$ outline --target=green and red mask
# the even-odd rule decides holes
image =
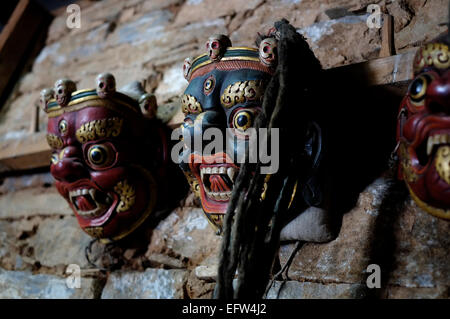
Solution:
[[[185,116],[182,128],[183,140],[191,139],[190,143],[186,143],[185,147],[180,156],[180,165],[196,195],[200,197],[203,209],[207,218],[217,230],[221,229],[224,218],[240,166],[234,159],[243,155],[248,144],[235,142],[249,139],[245,132],[254,126],[255,119],[261,110],[262,102],[266,86],[274,72],[274,66],[277,61],[276,51],[277,43],[274,36],[261,40],[260,48],[238,47],[232,47],[229,39],[223,35],[212,35],[206,43],[206,53],[194,59],[186,59],[183,69],[185,78],[190,82],[182,98],[182,110]],[[215,150],[206,156],[192,147],[197,139],[203,140],[205,131],[210,128],[222,131],[223,141],[223,150]]]

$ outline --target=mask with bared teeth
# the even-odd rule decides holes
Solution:
[[[53,90],[44,90],[41,95],[41,106],[49,116],[47,140],[52,150],[50,172],[56,180],[55,185],[59,192],[68,202],[74,212],[80,226],[85,232],[105,243],[118,240],[133,232],[155,211],[167,203],[168,176],[166,175],[170,164],[168,156],[168,130],[156,117],[156,100],[150,98],[140,85],[136,83],[134,92],[125,94],[116,91],[114,77],[107,72],[97,77],[97,88],[77,91],[75,83],[67,79],[57,82],[57,87]],[[51,99],[53,92],[58,99]]]
[[[231,41],[224,35],[215,35],[207,41],[207,52],[194,59],[186,59],[183,69],[185,77],[189,84],[182,98],[182,110],[185,116],[182,126],[183,138],[185,142],[185,147],[180,156],[180,165],[196,195],[200,197],[203,210],[206,216],[215,229],[220,233],[227,208],[232,192],[235,180],[239,172],[240,165],[232,159],[238,157],[245,153],[246,143],[235,143],[249,138],[245,131],[254,126],[254,122],[261,109],[264,94],[266,86],[273,74],[276,64],[276,48],[277,42],[275,38],[268,38],[261,43],[261,48],[238,47],[231,47]],[[203,138],[203,133],[210,128],[222,131],[223,141],[223,150],[216,150],[211,154],[206,155],[194,150],[195,140]],[[210,46],[217,41],[220,54],[211,54]],[[225,128],[230,130],[231,134],[227,135]],[[191,139],[190,143],[186,143],[187,139]]]
[[[448,34],[419,48],[414,58],[414,77],[400,107],[397,130],[398,154],[400,163],[399,170],[399,178],[405,180],[407,186],[412,197],[419,207],[432,215],[446,219],[450,219],[450,61],[449,48],[450,42]]]

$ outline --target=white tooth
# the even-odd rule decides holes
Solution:
[[[218,168],[217,167],[213,167],[212,170],[212,174],[218,174]]]
[[[206,172],[206,168],[202,167],[201,169],[201,173],[205,173]]]
[[[232,181],[234,182],[235,169],[233,167],[229,167],[227,170],[227,174],[231,180]]]
[[[447,141],[447,136],[443,134],[444,135],[440,135],[440,140],[439,140],[441,144],[445,144]]]
[[[220,167],[219,172],[220,174],[224,174],[226,171],[225,167]]]
[[[211,174],[211,169],[209,166],[207,169],[206,167],[206,172],[207,174]]]
[[[433,147],[433,138],[431,137],[429,137],[427,141],[427,155],[430,155]]]
[[[221,200],[222,199],[227,199],[227,197],[226,193],[220,193]]]
[[[203,181],[204,172],[203,169],[200,171],[201,179]]]

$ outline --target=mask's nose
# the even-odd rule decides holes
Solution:
[[[427,101],[426,105],[429,112],[432,113],[444,113],[448,115],[450,114],[450,70],[448,70],[439,78],[431,82],[428,87],[426,92],[427,96]]]
[[[89,177],[89,174],[82,162],[82,156],[81,152],[77,147],[71,146],[66,146],[58,155],[59,159],[56,163],[52,164],[50,170],[53,177],[59,181],[71,183],[76,181],[80,179]]]

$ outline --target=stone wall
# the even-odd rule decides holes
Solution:
[[[378,58],[381,44],[381,30],[368,28],[366,8],[369,3],[379,3],[383,11],[394,16],[395,46],[397,53],[405,52],[437,36],[447,28],[437,25],[446,21],[448,0],[320,0],[229,0],[225,1],[209,0],[110,0],[106,1],[81,1],[81,29],[67,29],[65,9],[60,10],[50,27],[46,43],[29,72],[21,78],[0,114],[0,141],[27,137],[31,119],[31,106],[37,102],[41,89],[52,86],[57,78],[68,77],[77,83],[78,88],[94,87],[96,74],[107,71],[115,75],[118,88],[134,80],[142,81],[146,90],[156,94],[159,104],[159,116],[166,121],[179,121],[179,98],[187,84],[182,75],[181,67],[185,58],[203,53],[204,43],[209,35],[216,33],[228,34],[235,46],[252,46],[257,32],[264,32],[277,20],[285,16],[305,37],[325,69]],[[95,262],[108,267],[108,272],[96,269],[86,261],[85,250],[91,239],[80,230],[70,209],[54,188],[52,178],[48,172],[33,172],[23,175],[3,176],[0,188],[0,297],[49,298],[210,298],[213,288],[220,241],[206,221],[192,193],[167,218],[144,234],[138,245],[130,241],[112,248],[94,244],[90,255]],[[356,206],[343,216],[342,227],[337,239],[327,244],[304,244],[296,255],[284,281],[276,281],[268,298],[350,298],[368,296],[374,293],[365,288],[366,266],[375,260],[381,248],[389,249],[390,259],[384,260],[388,265],[383,288],[377,295],[389,298],[416,297],[447,298],[450,284],[449,257],[449,224],[423,213],[409,198],[403,210],[391,218],[379,207],[387,187],[387,180],[380,177],[361,193]],[[68,289],[65,283],[65,270],[70,263],[82,267],[81,289]],[[377,242],[380,231],[390,231],[396,246],[384,246]],[[285,262],[294,245],[288,244],[280,247],[280,262]],[[40,130],[46,130],[46,116],[40,113]]]

